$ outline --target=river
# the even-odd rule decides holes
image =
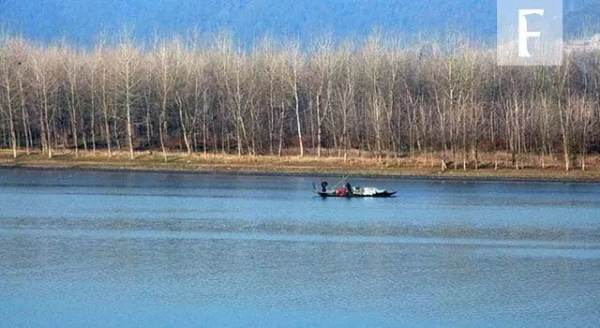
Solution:
[[[397,197],[390,199],[322,199],[311,194],[312,183],[320,183],[316,177],[14,169],[0,169],[0,327],[329,327],[499,327],[595,327],[600,321],[600,183],[453,181],[399,178],[355,178],[352,185],[372,185],[398,191]]]

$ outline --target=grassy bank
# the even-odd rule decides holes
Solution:
[[[0,150],[0,167],[7,167],[124,170],[189,172],[216,172],[278,174],[301,174],[330,176],[341,175],[382,176],[405,176],[431,178],[500,179],[531,180],[600,181],[600,168],[595,163],[600,162],[600,157],[589,158],[588,170],[576,169],[566,173],[557,160],[546,159],[545,168],[524,164],[524,168],[518,170],[507,167],[505,160],[495,170],[495,162],[498,156],[484,155],[478,169],[473,168],[463,169],[462,164],[456,166],[451,164],[443,171],[441,167],[441,159],[431,156],[402,157],[397,159],[353,158],[346,160],[336,157],[326,157],[306,156],[301,158],[296,156],[243,156],[216,154],[193,154],[189,156],[181,153],[170,153],[166,162],[160,152],[137,152],[134,160],[130,160],[127,152],[115,152],[110,158],[105,151],[89,152],[81,152],[76,156],[72,151],[65,151],[55,154],[51,160],[41,153],[26,154],[21,152],[15,160],[9,150]]]

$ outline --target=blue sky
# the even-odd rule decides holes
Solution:
[[[30,39],[48,41],[66,39],[71,42],[85,44],[93,43],[102,30],[112,35],[126,27],[133,31],[138,39],[148,39],[157,34],[165,36],[185,33],[195,29],[202,32],[229,31],[243,42],[249,44],[267,34],[280,39],[299,39],[305,42],[328,34],[335,39],[362,38],[376,29],[406,38],[437,36],[453,31],[476,39],[493,39],[495,34],[496,0],[229,0],[4,0],[0,0],[0,25],[6,30],[20,33]],[[600,0],[566,0],[568,8],[575,9],[600,3]],[[598,13],[586,9],[594,21]],[[576,21],[584,21],[582,17],[576,17]]]

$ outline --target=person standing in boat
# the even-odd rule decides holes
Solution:
[[[351,184],[348,181],[345,186],[347,190],[349,196],[352,196],[353,192]]]
[[[324,193],[328,192],[327,191],[328,182],[326,181],[322,181],[321,186],[322,188],[322,192]]]

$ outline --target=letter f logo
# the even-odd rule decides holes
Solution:
[[[528,29],[528,23],[527,16],[534,15],[544,16],[544,9],[520,9],[518,13],[519,17],[518,22],[519,44],[518,52],[520,57],[527,58],[531,57],[528,48],[528,40],[531,38],[541,38],[541,32],[530,32]]]
[[[563,0],[497,0],[497,63],[501,66],[557,66],[563,64],[563,4]]]

